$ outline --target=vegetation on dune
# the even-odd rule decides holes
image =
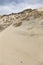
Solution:
[[[13,26],[17,27],[21,26],[22,22],[18,22],[14,24],[13,25]]]
[[[39,11],[35,9],[32,10],[32,9],[27,9],[23,11],[18,13],[13,13],[8,15],[2,15],[2,16],[0,16],[0,25],[2,24],[3,25],[4,24],[4,27],[3,26],[0,26],[0,29],[3,29],[6,28],[6,26],[8,26],[11,25],[13,23],[13,26],[18,27],[22,25],[22,22],[26,23],[24,21],[26,21],[26,22],[30,21],[31,25],[34,25],[34,24],[38,23],[39,26],[39,21],[43,20],[43,11]],[[43,26],[43,21],[42,21],[42,23],[40,24],[41,25]],[[38,19],[38,20],[35,19]],[[40,19],[41,18],[41,20]],[[39,20],[39,21],[38,21]],[[38,22],[37,21],[38,21]],[[34,23],[34,24],[33,24]],[[29,25],[30,25],[30,24]]]

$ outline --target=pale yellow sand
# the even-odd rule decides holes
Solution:
[[[21,32],[18,27],[18,32],[16,29],[15,30],[13,26],[11,26],[9,27],[2,32],[0,32],[0,65],[43,65],[43,36],[31,36],[33,37],[26,35],[28,36],[20,34],[19,33]]]

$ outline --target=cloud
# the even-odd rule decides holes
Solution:
[[[4,5],[8,4],[12,2],[19,3],[24,3],[22,2],[26,3],[31,4],[43,3],[43,0],[0,0],[0,5]]]
[[[0,0],[1,4],[0,5],[0,14],[6,14],[19,12],[25,9],[29,8],[33,8],[42,7],[43,5],[43,0],[32,0],[34,1],[30,0],[3,0],[3,3],[2,0]]]

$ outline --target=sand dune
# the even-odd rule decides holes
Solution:
[[[27,36],[23,35],[25,36],[19,34],[20,31],[18,27],[17,29],[15,28],[14,30],[14,27],[12,25],[6,29],[2,32],[0,32],[0,65],[43,65],[43,36],[38,36],[34,37],[36,36],[30,37],[32,36]],[[17,31],[18,28],[18,33]]]
[[[4,15],[0,16],[0,65],[43,65],[43,11],[39,11],[36,9],[31,10],[33,9],[27,9],[19,13],[13,13],[8,15]]]

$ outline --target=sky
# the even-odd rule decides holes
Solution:
[[[33,9],[34,8],[43,7],[43,0],[0,0],[0,14],[5,14],[16,13],[21,11],[25,9],[32,8]]]

